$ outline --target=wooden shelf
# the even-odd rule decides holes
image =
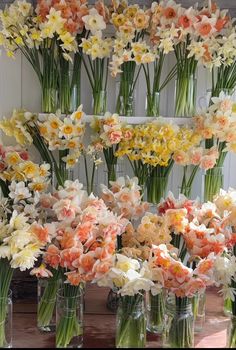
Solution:
[[[123,116],[119,116],[120,121],[129,124],[134,125],[139,124],[143,124],[156,119],[158,120],[158,116],[157,118],[153,117],[139,116],[133,116],[127,117]],[[163,120],[169,123],[174,123],[178,125],[181,125],[192,124],[192,118],[190,117],[162,117],[162,121]],[[93,120],[94,116],[95,115],[87,115],[82,119],[85,123],[89,123]],[[39,113],[39,116],[43,117],[47,115],[48,114],[43,113]],[[104,118],[102,117],[104,116],[96,116],[100,119]]]

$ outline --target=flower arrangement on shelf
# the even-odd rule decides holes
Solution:
[[[104,117],[100,118],[94,117],[94,118],[90,125],[94,133],[92,141],[90,145],[90,149],[99,152],[103,152],[107,169],[107,183],[109,187],[110,181],[116,181],[116,170],[118,158],[116,155],[116,151],[119,149],[119,145],[122,139],[127,139],[130,137],[129,133],[123,130],[123,124],[120,120],[118,114],[111,114],[110,112],[106,112]]]
[[[235,119],[235,105],[229,96],[225,96],[222,91],[219,97],[213,97],[211,106],[206,111],[195,117],[196,132],[205,140],[205,145],[206,149],[215,149],[219,153],[214,167],[207,170],[204,181],[204,201],[208,200],[212,201],[214,195],[218,193],[223,186],[223,174],[222,169],[226,156],[228,152],[235,152],[236,137],[235,126],[236,126]]]
[[[112,254],[115,252],[117,235],[121,235],[126,225],[126,221],[122,220],[108,209],[102,199],[95,198],[92,194],[88,197],[78,180],[74,181],[66,181],[63,187],[59,187],[58,191],[53,194],[43,198],[41,205],[46,207],[50,211],[53,218],[51,222],[44,225],[53,235],[54,238],[46,248],[44,255],[44,260],[47,267],[61,271],[63,293],[64,297],[70,297],[75,296],[81,286],[85,283],[101,276],[108,270],[112,263]],[[66,313],[61,317],[56,329],[56,343],[58,347],[62,346],[65,347],[69,345],[74,338],[81,335],[81,325],[78,325],[73,310],[68,309],[72,316],[69,321]],[[45,308],[43,312],[48,312]]]
[[[63,118],[59,110],[56,114],[49,114],[49,116],[41,116],[22,110],[14,110],[11,118],[7,119],[5,117],[0,123],[0,129],[7,135],[13,137],[22,145],[29,145],[33,143],[43,160],[50,164],[51,168],[55,174],[58,185],[62,185],[66,180],[70,178],[70,174],[69,170],[75,167],[83,150],[83,137],[85,130],[85,126],[82,120],[84,113],[81,106],[69,116]],[[58,151],[59,160],[58,161],[55,151]]]
[[[126,155],[131,165],[135,176],[138,177],[140,185],[146,185],[147,189],[147,200],[152,203],[158,203],[163,196],[165,196],[168,182],[168,178],[174,164],[174,155],[177,150],[180,152],[186,152],[197,143],[199,142],[199,137],[193,130],[186,127],[180,127],[176,124],[167,122],[160,117],[159,118],[141,125],[136,125],[133,127],[127,127],[127,132],[130,136],[129,138],[125,138],[119,143],[119,147],[115,154],[119,157],[122,157]]]
[[[93,114],[98,115],[104,115],[107,109],[106,108],[108,72],[109,60],[111,54],[113,42],[112,38],[107,37],[103,38],[103,32],[106,28],[106,24],[109,20],[109,11],[102,1],[98,2],[103,8],[102,14],[101,16],[95,8],[90,9],[89,14],[83,17],[85,23],[85,27],[90,36],[86,35],[82,40],[80,46],[84,55],[82,57],[83,63],[91,86],[93,97]],[[85,56],[88,58],[86,62]]]
[[[41,87],[42,95],[42,111],[48,113],[55,112],[58,107],[57,98],[59,98],[60,106],[64,112],[68,112],[70,108],[67,99],[69,94],[70,99],[70,87],[65,79],[68,79],[70,56],[77,51],[77,47],[76,36],[72,27],[67,26],[67,19],[64,18],[62,9],[57,8],[44,1],[39,1],[38,5],[35,9],[31,3],[24,1],[16,1],[2,11],[0,16],[1,22],[3,28],[1,32],[1,41],[9,57],[14,57],[15,50],[19,49],[29,62],[37,75]],[[57,68],[63,60],[66,71],[64,67]],[[60,85],[60,93],[57,97],[58,85]],[[75,66],[77,69],[77,64],[75,59]]]
[[[149,26],[150,17],[150,13],[149,9],[143,9],[138,5],[128,5],[128,2],[124,1],[125,2],[113,2],[112,7],[111,22],[115,28],[115,38],[113,47],[112,58],[110,62],[110,68],[111,74],[114,78],[120,73],[120,84],[118,90],[118,95],[116,103],[116,113],[125,116],[131,116],[135,115],[134,110],[134,94],[137,81],[142,67],[140,63],[140,53],[146,45],[144,41],[145,32],[146,32]],[[150,59],[150,55],[145,57],[149,57],[148,60]]]

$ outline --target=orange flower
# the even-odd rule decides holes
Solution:
[[[40,241],[44,243],[48,242],[49,238],[49,234],[48,229],[36,223],[31,226],[32,231],[37,237]]]
[[[86,272],[92,271],[93,266],[95,262],[94,255],[94,253],[93,252],[89,252],[85,254],[82,254],[79,260],[81,268]]]
[[[185,16],[187,15],[184,15],[180,16],[178,21],[180,26],[184,28],[189,28],[191,24],[191,22],[189,18],[190,17]]]
[[[212,27],[210,23],[204,23],[200,25],[198,29],[200,35],[205,36],[209,35],[210,31],[211,33]]]
[[[166,7],[168,8],[164,9],[163,15],[168,19],[172,19],[176,17],[176,13],[175,9],[171,7]]]
[[[60,242],[61,248],[63,249],[67,249],[72,248],[75,244],[75,240],[74,233],[72,232],[64,232],[64,234],[62,236],[58,237],[58,239]]]
[[[67,276],[67,280],[69,281],[71,285],[78,286],[80,283],[82,279],[81,280],[81,276],[78,272],[74,271],[70,271],[72,272],[68,272],[64,274]]]
[[[60,253],[58,248],[54,245],[50,245],[45,253],[44,258],[45,263],[50,265],[51,267],[56,268],[57,268],[60,263],[61,258],[60,257]]]

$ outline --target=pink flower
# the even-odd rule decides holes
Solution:
[[[219,107],[222,112],[224,112],[231,111],[233,103],[233,101],[232,101],[228,98],[226,98],[222,101],[221,102]]]
[[[118,130],[114,130],[116,131],[111,131],[108,135],[109,141],[113,144],[118,144],[121,140],[122,136],[122,132]]]
[[[189,151],[190,161],[190,163],[194,165],[198,165],[200,163],[202,156],[203,150],[200,146],[199,148],[194,148]]]
[[[26,161],[29,159],[29,155],[27,151],[21,151],[23,152],[19,152],[19,154],[21,158],[22,159]]]
[[[48,278],[53,276],[52,272],[49,270],[45,268],[47,267],[43,264],[42,263],[39,267],[35,268],[34,268],[30,271],[30,275],[34,275],[38,278]]]
[[[57,214],[58,220],[73,220],[77,211],[75,206],[73,206],[71,201],[68,199],[63,199],[53,205],[53,208]]]
[[[215,166],[216,162],[216,161],[215,157],[206,155],[204,156],[203,156],[201,160],[200,167],[205,170],[211,169]]]

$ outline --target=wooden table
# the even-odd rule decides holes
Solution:
[[[106,308],[106,300],[109,289],[101,288],[94,285],[87,287],[85,298],[84,333],[84,348],[114,348],[115,340],[115,315]],[[36,305],[35,300],[27,301],[18,301],[14,303],[13,324],[13,347],[18,348],[55,348],[55,334],[41,333],[36,326]],[[203,331],[195,335],[195,348],[222,348],[226,347],[226,330],[229,320],[223,313],[223,299],[217,295],[217,290],[213,288],[207,291],[206,304],[206,322]],[[161,340],[160,336],[154,335],[148,333],[147,338],[147,348],[156,348],[161,347]]]

